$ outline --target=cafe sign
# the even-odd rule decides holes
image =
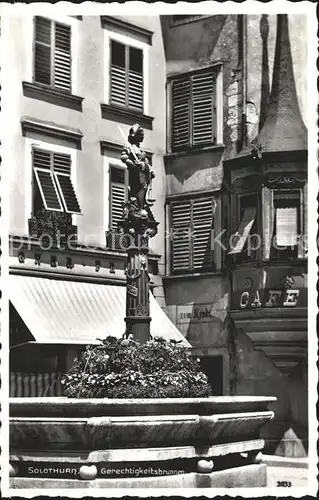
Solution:
[[[307,298],[306,295],[307,289],[256,289],[258,290],[236,292],[232,294],[232,309],[245,309],[268,308],[285,307],[290,308],[297,307],[306,307],[306,302]]]

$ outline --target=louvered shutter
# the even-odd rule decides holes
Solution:
[[[128,47],[129,53],[129,60],[128,83],[128,103],[129,107],[134,108],[139,111],[143,112],[143,50],[131,47]]]
[[[214,211],[213,199],[199,199],[193,201],[192,219],[193,227],[193,267],[195,270],[206,269],[211,269],[212,265],[211,230],[212,230]]]
[[[35,21],[35,29],[34,66],[34,81],[41,84],[51,85],[51,37],[52,23],[50,20],[40,17],[36,16]]]
[[[54,168],[54,172],[57,173],[65,174],[69,176],[71,176],[71,159],[70,155],[66,154],[53,153],[54,155],[54,165],[53,163]]]
[[[210,70],[209,72],[201,73],[192,76],[192,144],[194,145],[215,142],[215,76]]]
[[[71,159],[70,155],[63,154],[53,153],[53,166],[55,177],[59,190],[61,198],[63,202],[64,208],[67,213],[81,213],[81,211],[70,176],[71,170]]]
[[[126,77],[126,47],[122,44],[111,40],[111,57],[110,80],[110,100],[111,104],[122,106],[126,106],[126,90],[127,86]]]
[[[173,81],[172,86],[172,124],[173,122],[172,131],[172,143],[173,149],[176,149],[188,146],[190,141],[190,81],[188,77],[187,79]]]
[[[123,204],[127,198],[127,188],[125,180],[125,170],[117,167],[111,166],[110,171],[110,225],[112,230],[116,230],[118,226],[118,222],[122,219],[123,215]]]
[[[51,168],[51,153],[46,151],[38,150],[33,150],[33,168],[35,176],[39,189],[45,209],[50,210],[59,211],[63,211],[63,210],[58,194],[53,175]]]
[[[55,23],[55,36],[54,59],[54,86],[64,91],[71,92],[71,30],[70,26],[64,25],[59,23]]]
[[[172,232],[171,237],[171,264],[172,272],[183,272],[188,271],[192,268],[191,249],[191,237],[192,233],[191,220],[191,203],[188,201],[185,202],[175,203],[171,205],[171,228]]]

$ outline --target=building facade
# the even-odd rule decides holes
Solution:
[[[176,236],[167,247],[167,274],[163,279],[168,314],[192,345],[218,394],[259,394],[276,396],[275,420],[264,429],[268,452],[295,456],[307,454],[307,265],[306,254],[307,186],[306,83],[304,76],[306,65],[306,20],[305,16],[231,15],[210,16],[174,16],[162,18],[166,60],[168,98],[168,144],[165,158],[167,223]],[[190,106],[184,105],[190,97]]]
[[[8,60],[2,65],[10,74],[10,100],[2,105],[10,108],[10,118],[5,133],[10,168],[6,170],[10,195],[10,319],[12,394],[28,394],[29,380],[21,390],[21,373],[45,373],[47,394],[56,393],[55,374],[65,372],[80,347],[98,337],[124,330],[123,290],[126,258],[116,228],[127,193],[127,174],[119,158],[130,125],[137,122],[145,129],[144,145],[156,175],[153,187],[155,219],[160,222],[158,234],[152,239],[149,266],[153,296],[152,334],[167,328],[172,338],[186,338],[200,359],[216,395],[276,395],[275,420],[264,429],[268,451],[291,456],[307,454],[307,359],[306,246],[296,238],[306,236],[307,201],[306,81],[306,16],[228,15],[202,16],[61,16],[53,13],[49,16],[8,16],[2,30]],[[251,242],[251,234],[261,235],[261,245]],[[273,248],[274,234],[278,244]]]
[[[164,227],[165,176],[163,159],[165,151],[165,62],[159,18],[155,17],[148,21],[144,18],[122,19],[105,16],[70,16],[51,13],[48,17],[15,15],[5,18],[3,38],[11,62],[7,72],[10,76],[10,88],[6,88],[11,119],[6,128],[7,164],[12,166],[6,171],[10,194],[10,366],[12,395],[53,395],[59,393],[59,375],[69,368],[76,354],[83,346],[107,335],[122,336],[125,331],[125,270],[127,254],[117,231],[117,223],[122,214],[122,204],[126,199],[128,190],[126,166],[120,161],[120,154],[131,126],[137,122],[145,129],[144,146],[156,173],[153,194],[157,201],[153,211],[157,221]],[[149,258],[149,272],[153,289],[164,272],[164,239],[159,234],[152,240]],[[152,335],[164,328],[179,340],[184,339],[165,314],[156,300],[151,298]]]

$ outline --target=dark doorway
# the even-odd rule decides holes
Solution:
[[[223,356],[219,355],[214,356],[204,356],[200,358],[201,369],[207,376],[213,392],[213,395],[218,396],[223,395]]]

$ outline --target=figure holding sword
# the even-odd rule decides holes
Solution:
[[[139,147],[144,138],[144,131],[138,124],[134,124],[130,129],[128,138],[121,154],[121,161],[127,165],[129,174],[130,195],[129,195],[130,199],[136,199],[136,202],[140,211],[146,210],[147,214],[153,218],[148,204],[146,198],[147,191],[150,185],[151,181],[155,176],[154,172],[152,171],[144,150]],[[119,129],[123,137],[126,138],[120,126]]]

